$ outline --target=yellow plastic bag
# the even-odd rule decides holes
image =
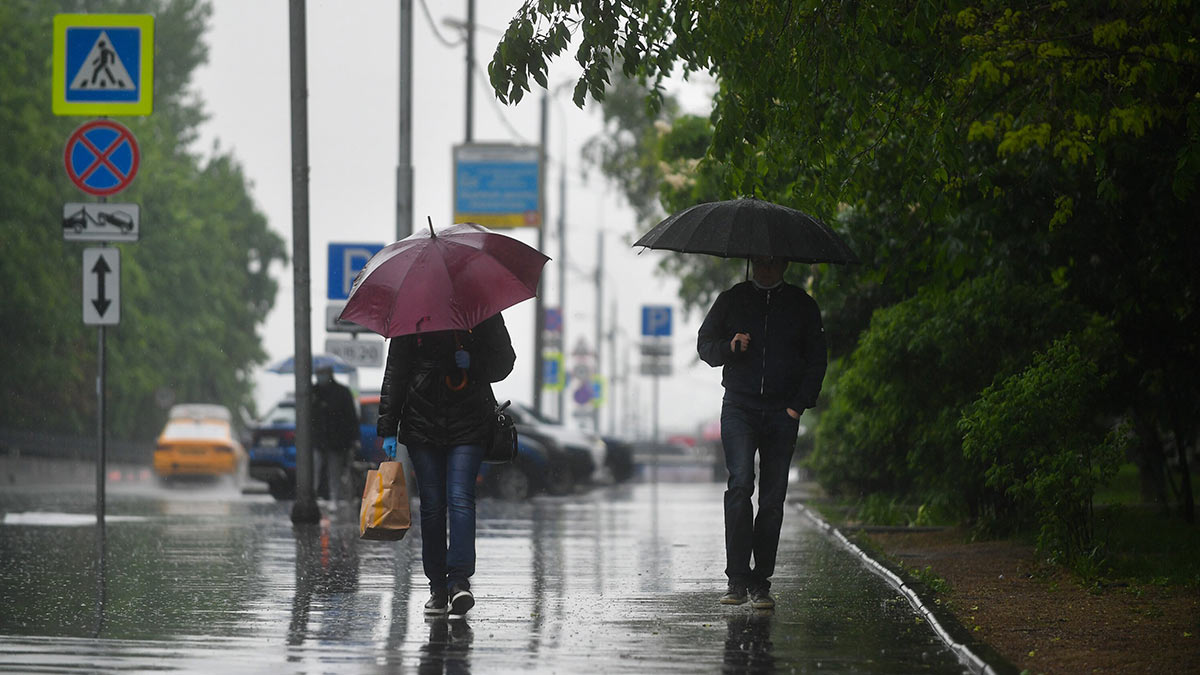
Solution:
[[[394,461],[381,462],[378,470],[369,470],[361,504],[360,521],[360,537],[364,539],[395,541],[403,538],[411,525],[411,519],[409,499],[406,487],[405,474],[402,463]]]

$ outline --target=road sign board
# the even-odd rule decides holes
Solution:
[[[671,356],[672,352],[672,345],[670,341],[660,340],[648,340],[640,343],[640,351],[643,356]]]
[[[54,20],[53,83],[52,110],[57,115],[148,115],[152,113],[154,35],[154,17],[149,15],[88,14],[58,14]]]
[[[669,376],[672,372],[672,363],[668,360],[648,360],[644,359],[640,364],[640,374],[650,376]]]
[[[371,257],[381,250],[385,245],[381,243],[329,243],[328,248],[328,275],[327,298],[331,300],[348,300],[357,273],[364,267]]]
[[[140,208],[139,204],[105,203],[65,203],[63,209],[63,233],[65,241],[109,241],[134,242],[138,240],[139,232]]]
[[[326,339],[325,346],[326,353],[340,357],[350,365],[358,367],[382,367],[384,358],[384,342],[380,339],[331,339]]]
[[[115,248],[88,248],[83,251],[83,320],[86,325],[118,325],[120,318],[120,251]]]
[[[125,126],[110,120],[100,119],[85,123],[76,129],[68,139],[64,152],[64,162],[68,176],[79,189],[94,196],[108,196],[125,189],[133,180],[138,170],[140,155],[136,139]]]
[[[668,306],[648,306],[642,306],[642,335],[650,337],[669,337],[672,333],[672,308]]]
[[[154,16],[131,14],[57,14],[54,21],[52,80],[52,112],[57,115],[149,115],[152,111],[153,90]]]
[[[561,391],[565,385],[565,371],[563,365],[563,354],[558,351],[553,351],[544,353],[543,360],[543,387],[553,391]]]
[[[337,319],[346,305],[346,301],[335,301],[328,304],[326,310],[326,323],[325,327],[327,332],[344,333],[359,333],[370,332],[369,330],[357,324],[350,322]]]
[[[453,222],[474,222],[491,227],[506,227],[541,226],[541,184],[540,151],[538,147],[507,144],[464,144],[453,148],[454,170],[454,195]]]

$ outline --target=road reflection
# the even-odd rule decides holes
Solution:
[[[773,611],[751,611],[747,614],[740,613],[730,615],[727,620],[728,630],[724,648],[723,673],[731,674],[774,673],[776,666],[771,639]]]
[[[428,641],[420,649],[420,656],[418,671],[419,675],[468,675],[471,671],[469,655],[474,638],[474,633],[467,621],[459,619],[434,618],[426,620],[429,625]]]

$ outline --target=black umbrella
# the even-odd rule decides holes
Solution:
[[[697,204],[668,217],[635,242],[635,246],[689,253],[699,253],[731,258],[774,257],[802,263],[827,263],[846,264],[861,262],[855,254],[828,225],[804,212],[774,203],[751,198]]]

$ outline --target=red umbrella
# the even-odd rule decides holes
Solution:
[[[475,223],[456,224],[435,233],[431,222],[428,232],[415,233],[382,249],[370,259],[356,278],[340,319],[355,323],[387,337],[444,330],[470,330],[484,320],[517,303],[535,296],[542,269],[549,258],[537,250],[513,238],[493,232]]]

